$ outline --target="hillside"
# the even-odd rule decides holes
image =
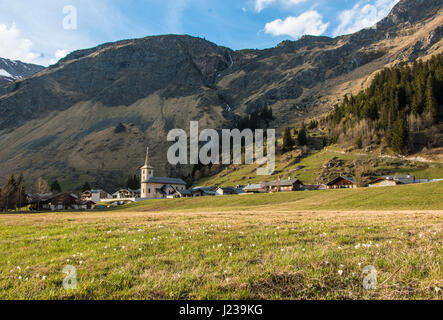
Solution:
[[[374,74],[387,66],[424,59],[441,52],[443,47],[443,16],[441,0],[403,0],[376,27],[336,38],[306,36],[297,41],[286,41],[272,49],[234,51],[195,37],[171,35],[121,41],[74,52],[54,65],[30,77],[18,80],[0,88],[0,179],[5,180],[10,173],[24,171],[29,184],[40,175],[49,179],[58,178],[64,186],[75,187],[88,180],[96,187],[114,188],[123,185],[128,175],[136,172],[143,161],[146,144],[153,150],[152,163],[158,175],[166,174],[177,175],[188,172],[191,168],[173,168],[166,164],[166,132],[175,127],[187,129],[189,120],[200,120],[200,128],[209,127],[217,128],[234,125],[238,117],[260,110],[267,106],[272,107],[276,121],[271,125],[279,127],[323,114],[340,102],[345,93],[356,93],[367,85]]]
[[[371,149],[372,145],[386,146],[398,154],[406,154],[443,146],[443,80],[443,54],[439,54],[426,62],[415,62],[412,66],[406,65],[400,67],[385,69],[376,76],[368,88],[356,95],[346,96],[345,101],[332,112],[327,118],[326,123],[329,139],[340,144],[344,147],[355,145],[359,148]]]
[[[311,150],[306,153],[298,149],[276,157],[276,170],[272,176],[267,177],[257,176],[256,172],[257,166],[253,165],[238,166],[234,165],[224,168],[221,172],[206,176],[195,182],[194,186],[231,186],[251,184],[274,180],[280,177],[284,179],[290,177],[299,179],[305,184],[320,184],[328,182],[340,175],[351,176],[355,177],[357,173],[361,174],[364,182],[369,183],[375,176],[402,174],[414,174],[417,179],[436,179],[443,178],[443,163],[441,159],[427,160],[415,157],[398,157],[391,155],[382,155],[375,152],[367,153],[356,150],[349,152],[344,152],[335,145],[321,150],[315,150],[312,144]]]

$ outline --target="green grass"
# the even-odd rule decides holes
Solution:
[[[368,189],[339,190],[185,199],[148,201],[102,211],[29,214],[0,214],[0,299],[442,299],[443,277],[443,238],[441,233],[443,229],[443,182],[427,184]],[[69,265],[76,267],[78,284],[75,290],[63,289],[63,268]],[[374,266],[377,271],[377,290],[363,289],[364,266]]]
[[[442,299],[443,275],[442,201],[443,183],[388,188],[305,192],[142,202],[117,210],[90,212],[77,212],[6,215],[0,216],[0,299]],[[65,276],[62,271],[68,264],[77,268],[78,287],[74,290],[65,290],[62,285]],[[363,268],[370,265],[377,269],[378,288],[374,290],[363,289]]]
[[[210,212],[217,211],[258,210],[363,210],[443,210],[443,182],[380,188],[368,188],[333,190],[305,192],[297,192],[270,194],[261,194],[219,197],[211,197],[165,200],[154,200],[141,202],[130,205],[119,210],[152,211],[190,211],[194,210]]]
[[[441,232],[443,225],[441,214],[434,212],[385,213],[327,212],[268,212],[239,212],[220,214],[195,213],[179,214],[126,212],[64,213],[12,216],[0,216],[0,299],[441,299],[442,275],[441,266],[443,262]],[[376,290],[364,290],[363,285],[363,268],[370,265],[376,266],[379,286]],[[65,276],[62,271],[68,264],[77,268],[78,287],[74,290],[65,290],[62,285]]]

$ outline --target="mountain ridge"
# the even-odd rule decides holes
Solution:
[[[93,179],[96,185],[117,187],[125,181],[128,174],[136,173],[143,160],[146,144],[152,148],[154,166],[159,174],[180,175],[190,169],[166,166],[166,133],[173,128],[187,129],[190,120],[199,120],[201,128],[207,127],[218,128],[233,125],[240,116],[271,106],[277,119],[272,126],[279,127],[323,114],[341,102],[343,95],[361,90],[376,73],[387,66],[414,61],[419,58],[426,59],[443,50],[443,17],[441,0],[426,1],[426,11],[421,0],[401,0],[388,16],[372,28],[336,38],[306,36],[297,41],[285,41],[273,48],[263,50],[247,49],[234,51],[199,38],[189,36],[167,35],[120,41],[73,52],[56,64],[34,75],[0,87],[0,147],[1,179],[13,172],[26,171],[32,179],[41,175],[51,178],[60,176],[67,181]],[[123,123],[125,130],[116,134],[114,128]],[[412,19],[406,19],[408,12],[418,12]]]
[[[4,58],[0,58],[0,86],[28,76],[30,76],[44,69],[44,67],[39,65],[26,63],[16,60],[12,60]]]

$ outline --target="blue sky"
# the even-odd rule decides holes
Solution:
[[[392,8],[399,0],[236,0],[38,0],[0,0],[0,57],[48,65],[53,63],[73,50],[91,47],[106,42],[162,34],[188,34],[200,37],[233,49],[256,48],[262,49],[274,46],[286,39],[294,40],[305,34],[335,36],[354,32],[363,28],[370,27],[387,15]],[[71,28],[63,27],[68,18]],[[66,5],[75,8],[63,12]],[[76,28],[72,29],[72,20],[76,20]]]

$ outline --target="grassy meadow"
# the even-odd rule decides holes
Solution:
[[[116,210],[103,211],[0,215],[0,299],[443,299],[443,289],[443,183],[388,188],[326,191],[143,202]],[[64,277],[63,268],[69,264],[77,268],[77,289],[65,290],[62,285]],[[363,288],[365,266],[374,266],[377,271],[377,289],[369,290]]]

